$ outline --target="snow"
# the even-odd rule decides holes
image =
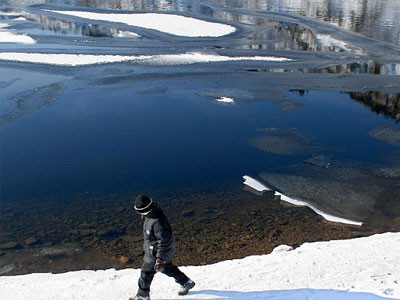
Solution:
[[[308,207],[328,221],[357,226],[362,226],[363,223],[328,214],[319,209],[312,205],[304,201],[289,197],[275,190],[275,195],[280,197],[281,200],[297,206],[306,206]],[[249,176],[245,175],[243,177],[245,185],[249,186],[257,191],[271,191],[271,189],[267,187],[263,184],[253,178]]]
[[[173,35],[188,37],[218,37],[230,34],[236,31],[235,27],[228,25],[219,23],[211,22],[184,16],[171,14],[151,13],[136,13],[132,14],[112,13],[99,13],[84,11],[71,11],[47,10],[55,13],[64,14],[87,19],[124,23],[128,25],[151,29],[166,33]]]
[[[222,96],[222,97],[216,99],[217,102],[228,103],[233,103],[235,102],[233,98],[227,97]]]
[[[325,46],[334,46],[342,48],[346,50],[348,50],[347,44],[344,42],[340,40],[334,38],[329,35],[326,35],[318,34],[316,38],[317,40],[318,41]]]
[[[249,186],[257,191],[261,191],[259,192],[266,191],[270,191],[270,189],[266,187],[266,186],[255,179],[247,175],[245,175],[243,176],[244,182],[244,184]]]
[[[242,259],[225,261],[211,265],[180,267],[197,284],[187,296],[178,299],[206,299],[253,300],[261,299],[286,300],[363,300],[400,299],[400,248],[400,233],[385,233],[364,238],[323,242],[306,243],[294,250],[290,246],[280,245],[269,255],[250,256]],[[140,269],[130,269],[118,270],[111,269],[95,271],[81,271],[58,274],[47,273],[0,277],[0,299],[9,300],[54,300],[73,300],[115,300],[126,299],[136,293]],[[151,299],[177,299],[176,292],[178,288],[173,279],[161,274],[156,274],[152,286]]]
[[[163,55],[132,55],[128,56],[124,55],[100,55],[78,54],[63,54],[35,53],[13,52],[0,52],[0,60],[26,62],[46,64],[72,66],[87,65],[101,63],[107,63],[127,61],[131,61],[139,63],[158,65],[179,65],[199,63],[234,61],[248,60],[265,61],[285,61],[290,59],[279,57],[262,56],[242,57],[233,57],[214,54],[200,53],[167,54]]]
[[[9,24],[5,23],[0,23],[0,43],[17,43],[28,44],[32,44],[36,43],[35,40],[30,37],[26,35],[22,35],[16,34],[4,29],[5,28],[9,26]]]

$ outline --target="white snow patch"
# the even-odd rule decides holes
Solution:
[[[78,54],[59,54],[37,53],[11,52],[0,52],[0,60],[26,62],[46,64],[71,66],[86,65],[100,63],[106,63],[128,61],[133,61],[139,63],[158,65],[177,65],[214,62],[235,61],[245,60],[282,61],[290,60],[288,58],[282,58],[265,56],[243,57],[237,57],[223,56],[214,54],[194,53],[175,54],[155,55],[133,55],[129,56],[123,55],[100,55]]]
[[[13,33],[8,30],[4,29],[11,25],[7,23],[0,23],[0,43],[17,43],[28,44],[32,44],[36,43],[35,40],[30,37],[26,35],[21,35]]]
[[[294,250],[292,246],[285,245],[281,245],[276,247],[275,247],[272,252],[274,254],[282,252],[286,252]]]
[[[119,31],[117,35],[116,36],[116,37],[125,38],[138,38],[141,36],[133,32],[127,31]]]
[[[59,54],[37,53],[9,52],[0,53],[0,60],[16,61],[23,62],[27,62],[45,64],[59,65],[72,66],[87,65],[101,63],[108,63],[125,61],[132,60],[141,60],[150,58],[152,56],[132,56],[110,55],[97,55],[75,54]]]
[[[334,46],[339,47],[344,49],[348,49],[347,45],[345,42],[334,38],[329,35],[325,35],[319,34],[316,37],[317,41],[325,46]]]
[[[262,192],[263,191],[270,191],[272,190],[266,187],[266,186],[255,179],[247,175],[244,175],[243,177],[244,181],[243,183],[248,186],[254,189],[255,190]]]
[[[26,35],[22,35],[16,34],[13,33],[8,31],[0,30],[0,43],[15,43],[28,44],[32,44],[36,43],[36,41],[30,37]]]
[[[400,233],[386,233],[363,238],[323,242],[307,243],[292,251],[275,251],[269,255],[251,256],[241,259],[221,262],[212,265],[181,267],[182,271],[195,281],[196,285],[185,299],[203,299],[258,300],[263,299],[286,300],[369,300],[400,299],[400,250]],[[0,299],[9,300],[71,300],[114,300],[127,299],[135,294],[137,289],[136,282],[140,275],[140,269],[131,269],[119,270],[109,269],[109,270],[69,272],[62,274],[54,274],[48,273],[17,276],[0,276]],[[177,299],[176,292],[179,287],[171,278],[157,273],[153,281],[150,297],[154,299]]]
[[[235,102],[233,98],[227,97],[222,96],[222,97],[216,99],[217,102],[228,103],[233,103]]]
[[[236,31],[235,27],[229,25],[207,21],[179,15],[155,13],[132,13],[128,14],[120,13],[99,13],[83,11],[71,11],[47,10],[47,11],[79,17],[87,19],[124,23],[130,25],[159,31],[173,35],[189,37],[218,37],[230,34]]]

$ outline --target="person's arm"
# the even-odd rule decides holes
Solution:
[[[156,222],[154,225],[154,233],[157,240],[157,249],[156,258],[160,258],[162,260],[167,261],[173,246],[173,236],[171,227],[168,223],[162,222]]]

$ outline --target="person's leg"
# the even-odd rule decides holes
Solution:
[[[189,280],[189,278],[173,264],[171,263],[173,262],[170,262],[165,265],[165,269],[162,273],[170,277],[173,277],[178,284],[183,285]]]
[[[155,275],[154,266],[155,261],[145,261],[142,266],[141,270],[141,274],[139,279],[138,282],[139,290],[138,288],[137,296],[149,296],[150,290],[150,286]]]

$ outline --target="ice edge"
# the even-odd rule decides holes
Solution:
[[[285,195],[279,192],[275,191],[275,195],[280,195],[281,200],[298,206],[304,206],[308,207],[328,221],[332,222],[336,222],[350,225],[361,226],[363,225],[363,222],[359,222],[343,218],[325,213],[319,209],[308,203],[304,201],[292,198]],[[248,186],[258,191],[273,191],[255,179],[247,175],[243,176],[244,181],[243,183]]]

